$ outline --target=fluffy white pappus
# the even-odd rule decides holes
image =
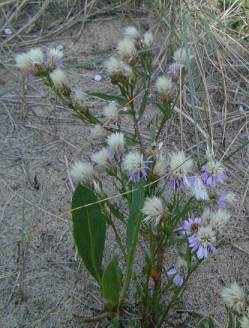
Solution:
[[[168,156],[170,157],[169,162],[170,169],[172,172],[173,176],[177,178],[178,179],[185,177],[186,175],[190,173],[193,165],[193,161],[190,159],[188,159],[183,151],[180,151],[172,153]]]
[[[129,26],[125,28],[124,32],[124,36],[127,38],[132,39],[139,40],[141,36],[140,37],[140,33],[136,27],[132,26]]]
[[[84,104],[86,101],[86,97],[82,90],[78,89],[77,88],[74,92],[73,96],[76,103],[78,103],[80,105],[84,105]]]
[[[35,64],[42,65],[44,62],[44,55],[41,49],[39,48],[33,48],[29,50],[27,54],[29,56],[30,60],[34,66]]]
[[[216,176],[224,173],[224,168],[223,164],[219,161],[216,161],[212,159],[209,159],[205,165],[205,168],[210,175],[214,175]]]
[[[160,222],[161,219],[164,214],[164,209],[162,200],[160,198],[153,196],[155,197],[147,198],[146,198],[142,212],[144,216],[143,222],[146,224],[152,223],[153,225],[157,226]]]
[[[95,153],[91,155],[91,160],[97,164],[97,165],[101,167],[105,167],[108,163],[108,159],[109,155],[108,150],[106,148],[102,148],[102,149]]]
[[[173,57],[176,63],[181,65],[184,66],[186,65],[187,61],[187,53],[186,48],[181,48],[177,49],[174,53],[174,56]],[[192,59],[191,55],[190,58],[191,59]]]
[[[132,77],[132,75],[133,75],[131,66],[127,64],[120,59],[113,56],[112,56],[105,62],[105,66],[108,74],[110,76],[117,75],[121,75],[127,78],[128,79]]]
[[[239,313],[241,313],[245,310],[246,304],[246,296],[244,290],[236,283],[238,282],[235,282],[231,284],[230,287],[225,287],[221,292],[221,296],[224,303],[227,307],[236,311]]]
[[[16,66],[24,72],[30,71],[32,63],[27,53],[19,53],[21,54],[17,54],[15,57]]]
[[[110,120],[117,120],[119,116],[119,113],[116,103],[112,102],[110,103],[103,108],[103,112],[105,117]]]
[[[78,160],[73,163],[70,170],[70,174],[73,179],[78,182],[88,182],[92,180],[94,172],[93,165],[87,162],[83,162]]]
[[[108,146],[112,147],[115,150],[122,148],[124,148],[125,141],[123,133],[122,133],[116,132],[118,133],[114,133],[107,137],[107,142]]]
[[[226,210],[221,208],[211,214],[211,217],[210,224],[214,229],[218,230],[218,231],[222,229],[230,219],[231,217],[230,213]]]
[[[125,38],[120,41],[117,46],[117,51],[121,58],[125,61],[130,61],[135,57],[137,52],[136,49],[135,45],[133,40],[129,38]]]
[[[48,59],[52,62],[50,63],[54,64],[58,61],[60,61],[63,57],[63,51],[56,48],[49,48],[48,51]]]
[[[129,152],[125,157],[122,163],[123,169],[128,172],[131,171],[140,172],[143,167],[143,156],[141,153],[137,152]]]
[[[196,200],[201,200],[199,201],[205,200],[209,200],[209,196],[206,187],[203,182],[200,176],[195,176],[187,178],[185,177],[184,176],[184,181],[187,186],[190,190],[191,194],[192,193]]]
[[[90,130],[90,136],[92,139],[103,138],[101,137],[106,137],[107,133],[106,129],[101,125],[99,124],[97,124],[93,126]]]
[[[153,42],[153,34],[150,32],[146,32],[144,35],[143,42],[144,46],[149,48],[150,47],[152,46]]]
[[[158,93],[163,97],[172,97],[174,94],[176,89],[175,88],[175,84],[173,83],[171,79],[170,79],[165,76],[159,76],[156,81],[155,86]]]
[[[203,247],[207,247],[215,243],[216,241],[216,236],[215,232],[212,228],[212,226],[208,225],[210,226],[201,226],[198,228],[197,235],[198,240],[200,241],[203,246]]]
[[[228,192],[224,197],[225,202],[226,202],[231,205],[232,205],[237,201],[237,197],[235,193],[231,192]]]
[[[249,326],[249,312],[248,310],[248,314],[243,316],[240,321],[240,327],[243,328],[248,328]]]
[[[201,216],[202,220],[204,226],[212,224],[211,223],[211,222],[213,215],[214,212],[209,208],[204,208],[203,212]]]
[[[50,73],[50,77],[54,84],[57,88],[61,87],[67,84],[67,76],[65,72],[62,69],[58,68],[54,70],[54,71]]]
[[[162,156],[159,156],[155,163],[153,170],[153,174],[159,177],[162,177],[166,175],[167,169],[167,161],[165,157],[165,156],[160,155]]]

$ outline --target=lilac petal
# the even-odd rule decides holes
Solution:
[[[178,274],[174,277],[173,282],[173,284],[176,286],[181,286],[183,284],[184,278],[183,280],[183,275]]]
[[[168,270],[167,273],[168,276],[172,276],[176,274],[177,272],[178,271],[174,268],[172,268]]]

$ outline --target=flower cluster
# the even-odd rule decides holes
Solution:
[[[144,56],[140,51],[144,49],[148,49],[152,46],[153,40],[153,36],[151,32],[147,32],[142,36],[140,32],[134,27],[130,26],[124,30],[124,38],[119,41],[117,47],[117,55],[111,57],[106,61],[105,65],[107,72],[111,79],[112,83],[117,84],[123,81],[128,81],[134,79],[134,65],[140,62],[140,56]]]
[[[47,69],[51,70],[51,71],[58,68],[58,69],[63,67],[62,59],[63,57],[63,52],[61,49],[57,48],[49,48],[45,54],[43,53],[42,49],[38,48],[32,48],[32,49],[25,53],[23,53],[17,54],[15,58],[16,62],[16,66],[24,72],[30,72],[35,75],[38,75]]]

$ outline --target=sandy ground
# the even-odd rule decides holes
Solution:
[[[90,315],[95,311],[101,310],[101,298],[97,287],[80,265],[74,250],[71,231],[70,202],[72,187],[67,175],[68,164],[77,158],[87,158],[93,146],[88,136],[90,131],[54,98],[42,85],[38,80],[28,85],[26,100],[22,99],[22,92],[20,86],[0,99],[0,204],[1,208],[0,221],[0,326],[4,328],[25,327],[87,327],[72,315]],[[228,163],[228,169],[233,182],[228,186],[239,195],[231,228],[224,232],[225,243],[216,256],[211,256],[192,278],[180,308],[184,314],[173,316],[167,327],[198,327],[198,319],[187,311],[194,311],[204,316],[214,315],[217,321],[217,327],[224,327],[224,309],[218,296],[222,287],[235,280],[244,286],[249,286],[249,233],[247,199],[248,177],[248,153],[246,147]],[[61,44],[65,47],[66,65],[95,57],[109,55],[126,21],[111,19],[87,24],[80,39],[74,46],[69,34],[43,47]],[[85,90],[111,90],[101,65],[91,65],[86,68],[70,69],[72,79]],[[247,119],[247,113],[238,113],[235,107],[235,114],[242,117],[227,125],[227,144],[229,145]],[[1,68],[1,89],[5,90],[19,80],[17,72]],[[169,141],[177,143],[176,139],[179,129],[177,118],[165,131]],[[188,138],[184,137],[184,143],[191,144],[194,139],[192,125],[186,121],[183,126],[189,133]],[[239,141],[247,138],[247,130],[241,130],[238,139],[231,148],[231,152],[239,145]],[[103,79],[100,83],[91,80],[96,73],[103,74]],[[93,101],[90,105],[97,110],[101,107],[99,102]],[[107,323],[103,322],[92,327],[107,327]],[[217,129],[217,140],[219,140],[219,129]]]

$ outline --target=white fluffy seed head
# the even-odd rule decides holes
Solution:
[[[221,296],[224,303],[227,307],[236,311],[239,313],[241,313],[245,310],[246,304],[246,298],[244,290],[235,282],[230,285],[230,286],[223,289],[221,293]]]
[[[80,105],[84,105],[86,101],[86,97],[82,90],[78,89],[77,88],[74,92],[74,99],[76,103]]]
[[[248,315],[245,315],[241,318],[240,323],[241,328],[248,328],[249,326],[249,312]]]
[[[116,103],[112,102],[110,103],[103,108],[104,116],[109,120],[117,120],[119,116],[118,108],[117,107]]]
[[[35,64],[42,65],[44,62],[44,56],[42,50],[39,48],[34,48],[30,50],[29,50],[27,54],[29,57],[32,64],[35,65]]]
[[[94,162],[99,166],[101,167],[105,167],[108,163],[108,159],[109,155],[108,150],[105,148],[103,148],[97,152],[93,154],[92,153],[91,160]]]
[[[203,182],[200,176],[196,176],[195,179],[195,183],[191,185],[190,184],[187,178],[184,178],[184,180],[186,184],[189,188],[191,192],[195,198],[196,200],[200,200],[200,201],[204,200],[208,200],[209,198],[208,193],[206,187]]]
[[[90,137],[93,139],[102,138],[100,137],[105,137],[107,134],[107,132],[102,125],[98,124],[94,125],[90,130]]]
[[[229,220],[230,220],[231,216],[229,212],[226,210],[221,208],[211,214],[211,217],[210,224],[214,229],[219,231],[220,230],[224,227]]]
[[[88,182],[92,180],[94,171],[93,168],[93,167],[90,163],[86,162],[79,161],[75,161],[71,167],[70,174],[73,179],[78,182]]]
[[[63,51],[56,48],[49,48],[48,51],[48,56],[49,62],[50,60],[52,64],[56,64],[55,63],[63,58]]]
[[[214,159],[209,159],[205,165],[205,167],[207,171],[210,175],[219,175],[223,173],[224,173],[224,167],[222,163],[218,161],[212,160]]]
[[[165,157],[161,155],[156,161],[153,169],[153,174],[156,176],[161,177],[166,175],[167,169],[167,161]]]
[[[115,133],[114,133],[109,136],[108,135],[107,142],[108,146],[112,147],[115,150],[117,150],[121,148],[124,148],[124,144],[125,142],[123,133],[117,133],[119,132]]]
[[[216,239],[216,236],[214,231],[211,226],[200,226],[197,232],[197,237],[200,242],[201,242],[204,247],[207,247],[215,243]]]
[[[122,40],[118,43],[117,49],[118,53],[123,60],[127,62],[129,62],[135,57],[137,52],[136,49],[135,45],[133,40],[129,38],[126,38]]]
[[[156,82],[155,86],[157,91],[160,95],[161,97],[166,98],[170,97],[170,98],[174,96],[175,92],[175,84],[172,82],[173,81],[165,76],[159,76],[156,81]]]
[[[174,53],[174,56],[173,56],[176,63],[181,65],[184,66],[186,65],[187,61],[187,53],[186,48],[181,48],[177,49]]]
[[[62,87],[67,84],[67,78],[66,74],[62,69],[58,68],[54,70],[54,71],[50,73],[50,77],[53,82],[55,86],[55,87],[59,88]]]
[[[202,221],[204,226],[210,225],[211,223],[211,222],[213,215],[213,210],[212,212],[209,208],[205,208],[203,211],[202,216],[201,214]]]
[[[225,196],[224,198],[227,203],[231,205],[233,205],[237,200],[236,194],[235,194],[232,192],[228,192]]]
[[[15,57],[16,66],[24,72],[30,71],[32,63],[27,53],[19,53],[21,54],[17,54]]]
[[[129,152],[125,157],[122,163],[123,169],[128,172],[131,171],[140,172],[143,167],[143,155],[138,152]]]
[[[127,79],[131,78],[133,74],[132,72],[132,68],[127,64],[118,58],[112,56],[105,62],[105,66],[108,74],[109,76],[120,75],[126,77]]]
[[[144,216],[143,222],[146,224],[153,223],[155,226],[159,224],[161,219],[164,214],[164,209],[162,201],[160,198],[153,196],[155,197],[147,198],[146,198],[142,212]]]
[[[147,32],[144,34],[143,43],[144,45],[149,48],[150,47],[152,46],[153,40],[153,34],[151,32]]]
[[[125,28],[124,33],[125,37],[131,39],[135,40],[139,40],[140,38],[140,33],[137,29],[137,28],[133,26],[128,26],[130,27]]]
[[[177,152],[172,153],[168,156],[170,156],[169,165],[171,170],[174,177],[178,179],[185,177],[191,170],[193,165],[193,161],[190,159],[188,159],[183,151],[179,151]]]

